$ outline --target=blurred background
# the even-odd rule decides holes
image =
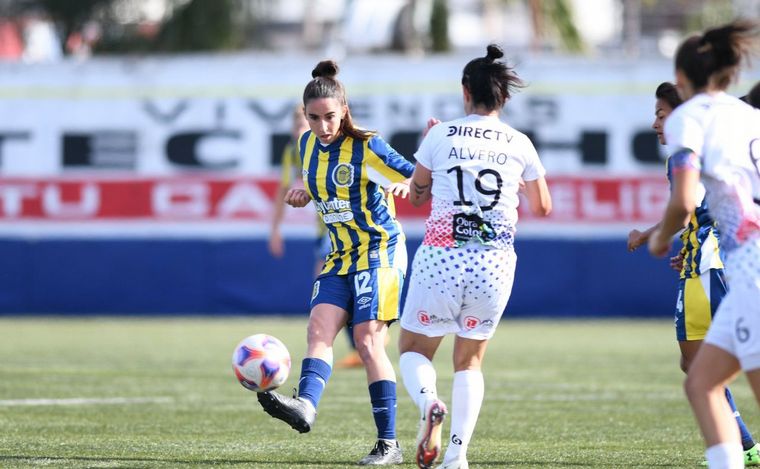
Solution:
[[[655,87],[673,76],[672,57],[679,42],[690,33],[740,17],[760,17],[758,0],[0,0],[0,259],[0,314],[306,314],[311,287],[315,228],[313,208],[286,211],[283,230],[286,240],[284,256],[274,257],[267,250],[283,151],[290,139],[291,115],[315,64],[325,58],[338,59],[355,121],[378,132],[411,160],[428,116],[444,120],[462,116],[460,70],[492,41],[501,45],[518,73],[528,84],[505,108],[504,119],[531,137],[546,167],[555,207],[550,219],[537,221],[524,214],[518,226],[518,270],[508,315],[673,317],[677,274],[642,250],[628,254],[625,240],[631,228],[645,229],[658,221],[669,193],[664,171],[665,153],[652,130]],[[410,255],[420,243],[426,211],[398,202],[399,216],[407,232]],[[741,96],[760,78],[758,67],[746,70],[731,92]]]

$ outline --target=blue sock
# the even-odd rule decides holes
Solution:
[[[319,401],[331,374],[331,368],[329,364],[321,359],[313,358],[304,358],[302,362],[301,373],[299,383],[298,397],[302,397],[308,400],[313,404],[315,409],[317,408]]]
[[[396,416],[396,382],[388,380],[375,381],[369,385],[369,390],[372,406],[373,415],[378,432],[378,439],[395,440],[396,438],[395,424]]]
[[[755,442],[751,434],[743,421],[737,408],[733,400],[732,395],[728,387],[725,387],[725,395],[731,409],[735,417],[740,430],[742,443],[743,447],[745,451],[755,446]]]

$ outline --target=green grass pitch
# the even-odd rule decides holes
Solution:
[[[288,392],[296,383],[305,346],[305,318],[238,317],[234,318],[112,319],[0,318],[0,467],[162,468],[167,467],[312,468],[352,467],[373,446],[375,434],[363,370],[335,370],[321,402],[317,423],[310,433],[301,435],[262,412],[253,394],[237,384],[230,367],[231,352],[240,338],[264,331],[285,341],[293,357],[294,369],[281,391]],[[470,467],[592,467],[697,467],[702,457],[702,443],[681,388],[682,379],[672,324],[668,321],[517,321],[505,319],[489,346],[484,367],[486,389],[484,405],[469,452]],[[417,413],[403,387],[399,384],[398,433],[408,467],[413,467]],[[750,429],[760,432],[760,415],[745,381],[741,378],[732,389]],[[451,339],[447,338],[436,359],[441,397],[448,402],[451,389]],[[398,326],[394,325],[389,350],[395,364]],[[341,335],[336,342],[336,358],[347,351],[347,340]]]

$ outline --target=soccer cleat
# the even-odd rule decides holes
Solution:
[[[757,444],[748,450],[744,451],[744,458],[745,466],[760,466],[760,444]]]
[[[401,464],[403,461],[402,453],[398,441],[394,440],[389,440],[379,439],[368,455],[361,459],[358,463],[358,465],[384,465]]]
[[[744,451],[744,463],[745,467],[750,466],[760,466],[760,444],[757,444],[748,450]],[[707,460],[703,460],[700,464],[702,466],[708,466]]]
[[[442,424],[447,411],[445,404],[441,401],[437,399],[428,400],[420,421],[417,440],[417,452],[416,459],[419,468],[426,469],[430,469],[435,462],[441,450],[441,436]]]
[[[268,392],[257,393],[259,403],[268,414],[287,423],[294,429],[301,433],[305,433],[309,432],[316,418],[316,411],[311,403],[305,399],[298,397],[289,397],[272,391]]]

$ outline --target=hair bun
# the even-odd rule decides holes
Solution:
[[[504,56],[504,52],[498,45],[494,44],[487,45],[487,52],[486,59],[492,62]]]
[[[312,72],[312,78],[322,77],[333,78],[338,74],[339,68],[336,62],[332,60],[326,60],[319,62]]]

